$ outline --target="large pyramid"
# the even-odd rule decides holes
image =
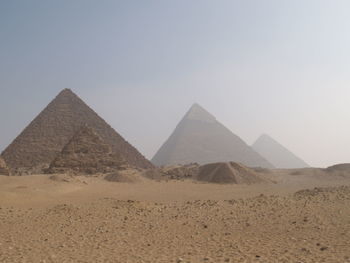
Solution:
[[[4,151],[2,155],[10,169],[15,171],[20,170],[26,170],[30,173],[39,172],[43,169],[48,167],[49,165],[78,130],[85,124],[94,129],[103,140],[112,147],[112,151],[121,155],[132,166],[143,168],[148,168],[154,166],[146,159],[131,145],[126,141],[110,126],[76,95],[70,89],[63,89],[57,96],[24,130]]]
[[[183,118],[169,138],[158,151],[151,161],[157,166],[194,163],[204,164],[218,162],[230,162],[232,161],[241,163],[247,166],[253,167],[274,168],[271,164],[263,158],[257,153],[241,139],[220,123],[209,113],[198,104],[194,104]]]
[[[255,151],[257,152],[271,163],[277,168],[284,168],[288,169],[297,168],[304,168],[310,166],[302,160],[279,143],[266,134],[262,134],[252,146]]]
[[[86,174],[106,173],[116,171],[126,164],[121,155],[112,152],[112,148],[102,140],[100,136],[91,128],[84,125],[73,137],[54,160],[51,164],[48,170],[49,173],[63,173]]]

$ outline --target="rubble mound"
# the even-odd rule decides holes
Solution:
[[[91,128],[87,126],[83,126],[73,137],[63,149],[61,152],[51,164],[46,173],[92,174],[113,172],[113,171],[121,169],[125,166],[125,161],[121,156],[113,152],[110,146],[102,140],[100,136]]]
[[[350,163],[342,163],[344,164],[339,164],[331,166],[326,169],[328,171],[337,171],[346,172],[350,172]]]
[[[129,183],[133,183],[142,182],[143,180],[142,176],[140,176],[138,172],[133,170],[124,170],[122,171],[117,171],[113,173],[109,174],[104,177],[105,180],[111,182]]]
[[[212,183],[227,184],[250,184],[261,183],[265,181],[265,180],[258,176],[253,170],[242,165],[238,163],[232,162],[228,162],[226,163],[215,163],[204,165],[199,167],[199,170],[197,178],[199,181],[203,181]]]
[[[10,175],[9,170],[4,160],[0,157],[0,175]]]
[[[168,166],[151,169],[146,170],[143,174],[146,177],[150,179],[159,180],[174,180],[193,179],[197,177],[199,165],[197,164],[187,164],[189,165],[184,165]]]

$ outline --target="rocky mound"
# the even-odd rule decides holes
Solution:
[[[350,163],[342,163],[344,164],[339,164],[331,166],[326,169],[328,171],[337,171],[346,172],[350,172]]]
[[[147,170],[142,174],[146,177],[150,179],[159,180],[178,180],[195,178],[198,174],[198,170],[199,166],[198,164],[190,164],[182,166],[180,165],[174,166],[169,166],[150,169]]]
[[[85,174],[107,173],[122,169],[125,165],[124,159],[119,155],[113,152],[110,146],[102,140],[100,136],[91,128],[87,126],[83,126],[73,137],[63,149],[62,151],[51,164],[46,173],[62,173]]]
[[[4,160],[0,157],[0,175],[7,175],[11,174],[9,172],[9,170]]]
[[[48,178],[51,180],[55,182],[70,182],[75,181],[73,176],[72,175],[64,174],[54,174],[56,175],[52,175]]]
[[[104,177],[105,180],[111,182],[132,183],[140,182],[144,180],[143,179],[136,170],[125,170],[123,171],[117,171],[113,173],[109,174]]]
[[[150,168],[154,166],[145,158],[87,105],[75,94],[70,89],[65,89],[41,112],[3,152],[2,156],[11,170],[16,171],[32,173],[39,173],[43,168],[47,168],[68,142],[81,127],[82,125],[86,124],[93,128],[102,139],[111,146],[113,152],[122,156],[132,166],[143,168]]]
[[[264,182],[264,180],[257,175],[253,170],[242,165],[234,162],[230,162],[228,163],[215,163],[204,165],[199,167],[199,170],[197,178],[199,181],[203,181],[212,183],[229,184],[251,184]]]

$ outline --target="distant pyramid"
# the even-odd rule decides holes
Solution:
[[[58,95],[25,129],[3,152],[2,156],[11,170],[29,170],[29,172],[40,172],[42,168],[47,168],[67,143],[80,128],[81,126],[85,124],[94,129],[101,138],[112,147],[113,152],[119,154],[131,165],[142,168],[148,168],[153,166],[150,162],[143,157],[137,150],[126,141],[75,94],[70,89],[63,89]]]
[[[54,160],[51,164],[48,170],[49,173],[65,173],[88,174],[104,173],[116,171],[126,164],[121,155],[112,152],[112,148],[102,140],[100,136],[91,128],[84,125],[73,137]]]
[[[4,160],[0,157],[0,175],[9,175],[9,171],[7,166]]]
[[[264,134],[259,137],[256,142],[252,145],[253,149],[271,163],[277,168],[284,168],[288,169],[297,168],[304,168],[310,166],[302,160],[287,149],[268,135]]]
[[[198,104],[194,104],[183,118],[169,138],[158,151],[151,161],[158,166],[166,165],[195,163],[204,164],[218,162],[239,162],[245,165],[253,167],[274,168],[271,164],[263,158],[242,140],[228,129],[218,122],[215,117],[209,113]]]

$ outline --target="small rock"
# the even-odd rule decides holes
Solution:
[[[319,249],[322,251],[324,251],[328,249],[328,247],[324,246]]]

